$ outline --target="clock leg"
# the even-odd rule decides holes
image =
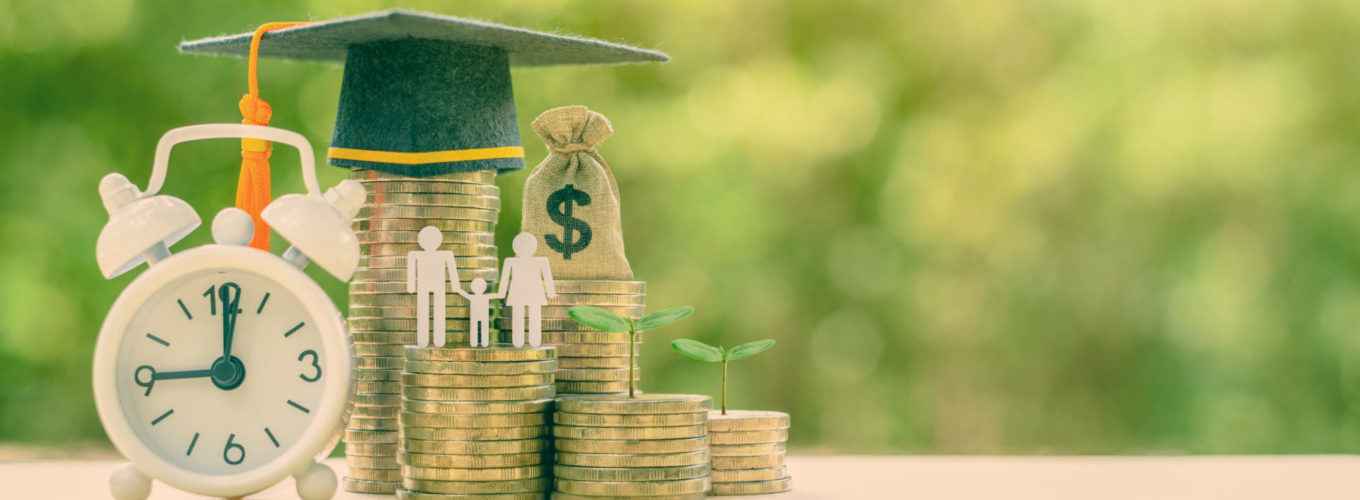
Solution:
[[[337,488],[337,479],[335,473],[328,467],[320,463],[313,462],[295,475],[296,486],[299,496],[304,500],[322,500],[332,498]]]
[[[110,477],[110,490],[113,497],[117,500],[144,500],[149,496],[151,488],[151,479],[142,473],[134,465],[129,463],[116,470]]]

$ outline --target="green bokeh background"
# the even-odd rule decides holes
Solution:
[[[1360,451],[1356,356],[1360,354],[1360,253],[1355,216],[1360,213],[1360,58],[1360,3],[1344,1],[910,1],[578,2],[525,0],[509,2],[409,2],[412,8],[621,41],[666,51],[674,60],[664,65],[514,70],[516,100],[530,166],[546,153],[527,125],[541,110],[581,103],[611,118],[617,133],[600,147],[621,184],[628,255],[655,308],[693,304],[697,314],[649,336],[642,353],[645,391],[718,393],[719,369],[673,354],[666,343],[677,336],[730,345],[760,338],[778,339],[774,350],[733,364],[732,406],[792,413],[791,446],[804,453],[1328,453]],[[50,447],[107,446],[91,400],[90,361],[99,325],[113,300],[138,272],[106,282],[94,265],[94,240],[107,218],[95,189],[102,175],[116,170],[144,185],[157,138],[176,125],[240,120],[235,104],[245,89],[244,60],[177,55],[179,40],[246,31],[263,21],[325,19],[392,7],[376,1],[176,2],[0,0],[0,275],[0,442]],[[266,60],[261,67],[262,96],[274,105],[274,125],[300,131],[322,152],[331,133],[342,69],[336,66]],[[219,141],[178,148],[165,191],[191,203],[205,220],[232,203],[240,155],[236,142]],[[505,207],[498,235],[503,253],[518,226],[523,171],[500,178]],[[275,194],[299,190],[296,154],[280,146],[273,160]],[[311,273],[343,307],[346,286],[313,269]],[[322,184],[334,184],[345,172],[323,166]],[[206,226],[176,248],[209,242]]]

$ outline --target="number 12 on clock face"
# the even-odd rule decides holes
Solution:
[[[243,271],[209,271],[187,276],[160,290],[136,312],[120,347],[117,370],[119,399],[134,429],[163,458],[203,473],[229,473],[266,464],[285,450],[309,425],[323,394],[326,360],[315,318],[310,318],[298,298],[269,277]]]

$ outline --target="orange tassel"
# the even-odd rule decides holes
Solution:
[[[251,247],[267,251],[270,249],[269,227],[261,217],[261,211],[272,201],[269,158],[272,151],[272,142],[255,139],[242,139],[242,163],[236,196],[236,207],[242,209],[252,217],[255,225],[255,233],[250,243]],[[259,97],[257,75],[259,43],[266,32],[310,23],[300,22],[275,22],[264,24],[257,28],[252,38],[248,62],[248,91],[237,104],[243,117],[242,124],[268,126],[272,114],[270,104]]]

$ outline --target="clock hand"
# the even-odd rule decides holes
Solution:
[[[230,360],[236,322],[239,311],[239,304],[241,292],[240,288],[236,283],[227,282],[219,286],[219,294],[221,303],[223,307],[223,360]]]
[[[212,376],[212,370],[191,370],[168,372],[157,372],[154,367],[148,365],[144,365],[137,368],[134,373],[134,382],[139,386],[146,388],[145,395],[149,396],[157,380],[170,380],[207,377]],[[145,378],[140,375],[144,372],[149,372],[149,376]]]

